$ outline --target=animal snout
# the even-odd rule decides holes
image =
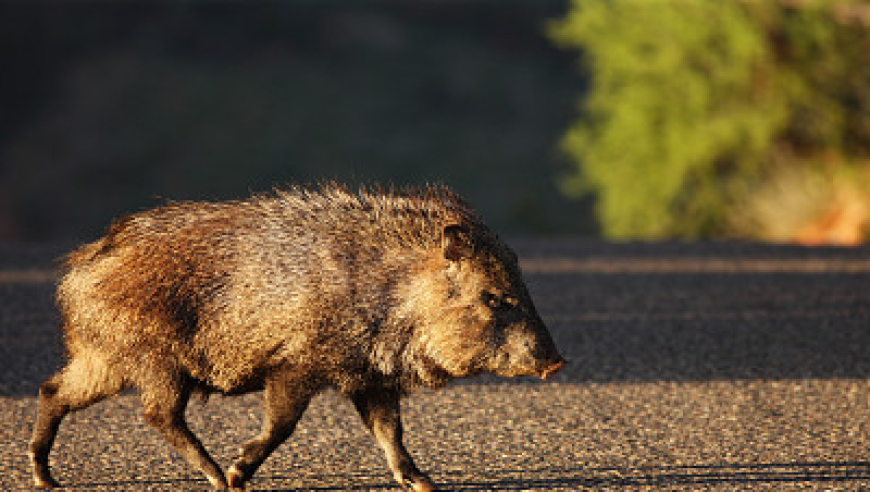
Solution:
[[[550,379],[552,377],[566,364],[566,360],[560,356],[558,359],[550,363],[544,367],[539,374],[539,377],[544,380]]]

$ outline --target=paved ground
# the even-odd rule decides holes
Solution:
[[[564,354],[574,362],[550,383],[485,378],[455,384],[440,392],[422,392],[405,401],[406,441],[421,466],[447,490],[574,490],[583,488],[860,490],[870,488],[870,251],[768,247],[727,244],[609,245],[588,240],[515,241],[524,260],[530,289]],[[54,248],[0,246],[0,491],[27,488],[29,479],[24,455],[34,413],[34,396],[38,383],[61,364],[48,258],[60,251]],[[80,489],[200,489],[206,486],[140,418],[138,398],[126,394],[73,415],[64,422],[52,457],[56,479]],[[317,398],[292,438],[270,459],[251,483],[251,489],[365,490],[394,488],[381,455],[347,403],[331,392]],[[237,445],[257,433],[260,415],[257,395],[232,398],[213,397],[206,405],[193,404],[188,413],[191,425],[221,464],[227,466]]]

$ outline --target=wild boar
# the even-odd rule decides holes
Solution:
[[[351,190],[332,184],[309,188],[295,187],[228,203],[177,202],[119,219],[100,240],[80,247],[66,258],[65,271],[56,291],[68,361],[64,367],[39,387],[37,416],[30,450],[34,483],[41,487],[57,486],[49,471],[48,456],[62,417],[131,387],[140,393],[146,422],[158,430],[191,465],[202,472],[214,487],[240,487],[290,434],[313,396],[328,386],[348,396],[383,450],[396,481],[414,490],[432,490],[432,481],[417,468],[402,442],[399,398],[418,387],[441,387],[451,380],[487,372],[505,376],[536,375],[546,379],[562,366],[562,359],[523,282],[516,255],[481,220],[465,202],[447,188]],[[192,393],[236,394],[264,390],[264,420],[261,434],[244,445],[225,475],[186,424],[183,413]]]

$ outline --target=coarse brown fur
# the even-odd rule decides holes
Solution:
[[[146,419],[216,486],[240,486],[290,433],[312,395],[331,385],[351,399],[385,451],[398,482],[424,491],[432,484],[415,466],[402,445],[397,398],[418,386],[440,387],[452,379],[488,371],[503,375],[536,374],[545,376],[562,362],[524,287],[515,255],[460,198],[442,186],[416,190],[350,190],[334,184],[314,188],[295,187],[238,201],[216,203],[178,202],[116,220],[104,237],[69,254],[57,295],[69,359],[67,366],[42,386],[32,448],[35,484],[45,486],[56,485],[48,472],[47,455],[62,416],[132,386],[141,392]],[[192,391],[233,394],[265,389],[267,412],[262,435],[245,445],[236,464],[224,475],[183,423],[183,409]]]

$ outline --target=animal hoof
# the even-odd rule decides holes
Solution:
[[[434,492],[435,490],[434,485],[430,482],[418,482],[412,485],[412,490],[415,492]]]
[[[49,476],[43,477],[34,477],[34,486],[37,488],[56,488],[61,487],[59,483]]]
[[[234,465],[232,465],[227,472],[227,480],[230,488],[235,489],[244,489],[244,474]]]
[[[406,484],[408,489],[414,492],[433,492],[436,490],[432,482],[426,478],[422,478]]]

